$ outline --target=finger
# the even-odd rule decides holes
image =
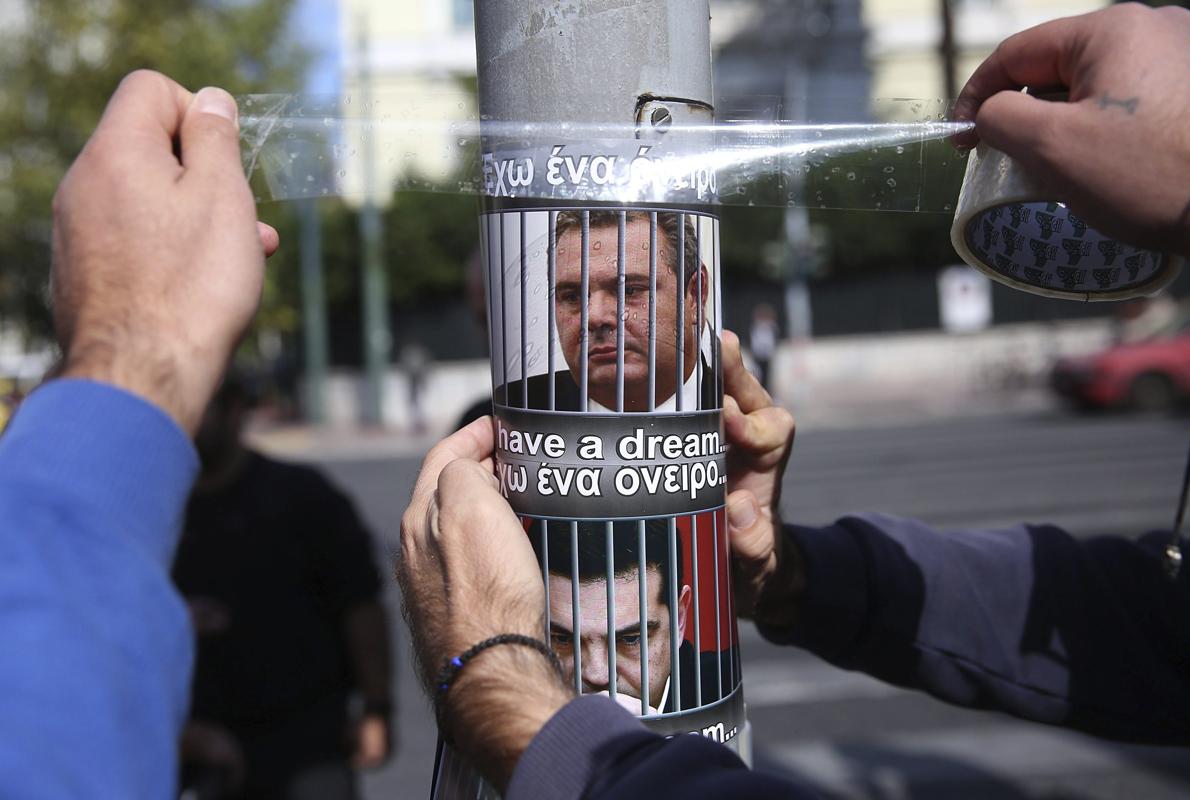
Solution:
[[[986,100],[1003,91],[1016,91],[1026,86],[1050,88],[1060,86],[1069,87],[1072,59],[1080,49],[1087,23],[1084,15],[1051,21],[1014,35],[1004,40],[970,77],[955,102],[952,118],[958,121],[975,121],[981,106]],[[974,132],[958,134],[951,140],[961,146],[974,146],[983,135],[978,129]]]
[[[753,494],[746,490],[740,490],[730,494],[727,499],[727,512],[728,532],[730,549],[736,557],[749,561],[756,561],[767,557],[772,552],[773,530],[772,522],[760,512],[759,504]]]
[[[508,510],[511,515],[511,509],[499,491],[499,483],[495,475],[473,460],[462,458],[453,461],[446,465],[440,474],[437,490],[437,502],[439,509],[447,509],[485,516],[493,511]]]
[[[517,564],[536,563],[529,540],[520,521],[500,491],[497,478],[475,461],[465,458],[449,462],[441,472],[434,503],[438,513],[435,530],[435,544],[456,552],[460,543],[464,547],[481,546],[474,537],[483,536],[482,548],[490,552],[499,552],[502,565],[510,568]],[[540,572],[535,567],[511,571],[504,576],[511,581],[511,574],[519,574],[529,590],[540,585]],[[488,568],[498,568],[495,563]]]
[[[724,424],[728,442],[734,447],[739,447],[754,453],[763,453],[787,447],[794,435],[796,426],[792,416],[787,410],[776,406],[769,406],[748,414],[742,414],[731,397],[725,397],[724,408]]]
[[[197,92],[184,117],[179,134],[182,163],[190,180],[196,176],[205,181],[210,181],[223,187],[231,185],[247,185],[240,157],[238,110],[232,96],[224,90],[216,87],[205,87]]]
[[[494,438],[493,417],[485,416],[474,421],[437,444],[426,456],[413,491],[413,501],[411,507],[420,500],[423,506],[438,487],[440,473],[446,465],[458,459],[466,459],[477,462],[482,462],[491,457],[494,450]]]
[[[976,124],[981,137],[988,145],[1009,155],[1031,173],[1044,180],[1056,170],[1060,171],[1068,154],[1075,150],[1070,145],[1083,110],[1076,104],[1043,100],[1021,92],[1002,92],[988,99],[980,109]]]
[[[173,140],[178,134],[193,97],[191,93],[165,75],[148,70],[137,70],[125,76],[110,100],[92,138],[96,141],[115,140],[126,148],[131,140],[142,145],[137,150],[138,158],[159,160],[177,166],[177,161],[173,154]]]
[[[738,335],[725,329],[722,339],[722,356],[724,367],[724,381],[725,393],[735,398],[740,410],[747,414],[764,407],[773,405],[771,397],[754,375],[747,370],[743,363]]]
[[[280,245],[279,235],[275,228],[265,223],[257,221],[258,232],[266,257],[270,257],[276,252]]]

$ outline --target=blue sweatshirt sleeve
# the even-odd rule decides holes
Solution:
[[[185,607],[170,583],[168,571],[190,486],[197,472],[197,457],[187,437],[162,410],[113,386],[82,380],[60,380],[44,385],[25,401],[0,440],[0,727],[0,793],[34,800],[71,797],[166,798],[176,795],[177,738],[185,719],[193,646]]]
[[[1185,621],[1190,602],[1190,569],[1173,582],[1162,574],[1160,558],[1168,534],[1154,533],[1135,539],[1114,537],[1080,540],[1051,525],[1021,525],[1000,530],[940,532],[915,521],[882,515],[857,515],[823,528],[791,526],[786,530],[804,560],[807,582],[797,625],[787,630],[761,630],[770,640],[803,646],[842,668],[860,670],[890,682],[923,690],[958,705],[1001,710],[1027,719],[1076,728],[1107,738],[1165,744],[1190,742],[1190,628]]]

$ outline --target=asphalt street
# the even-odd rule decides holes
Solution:
[[[782,511],[787,519],[810,524],[826,523],[851,511],[879,511],[916,517],[942,528],[991,527],[1022,521],[1054,522],[1081,536],[1136,533],[1170,525],[1190,435],[1186,418],[1081,417],[1048,411],[893,427],[799,432],[788,474]],[[1190,797],[1190,761],[1185,750],[1120,745],[987,712],[967,711],[831,666],[807,653],[769,645],[746,624],[742,629],[745,689],[759,769],[796,772],[830,798],[1046,798],[1050,800]],[[428,797],[436,729],[409,662],[408,635],[400,621],[395,587],[389,596],[398,641],[399,751],[389,765],[364,780],[368,799]],[[414,457],[337,458],[321,464],[355,497],[389,557],[396,553],[397,525],[421,459]]]

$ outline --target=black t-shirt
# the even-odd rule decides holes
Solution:
[[[251,452],[241,474],[232,484],[212,493],[194,493],[187,508],[185,526],[174,565],[174,581],[183,595],[200,609],[197,658],[192,693],[192,715],[240,730],[285,725],[299,726],[314,713],[324,718],[317,728],[331,726],[331,717],[345,718],[345,703],[354,683],[345,643],[344,614],[356,604],[377,600],[381,586],[369,538],[350,501],[312,468],[280,463]]]

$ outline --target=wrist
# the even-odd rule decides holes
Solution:
[[[550,659],[540,652],[523,646],[502,645],[481,651],[458,674],[441,702],[440,723],[455,747],[501,790],[505,787],[521,755],[548,720],[573,698],[573,692],[563,681]]]
[[[206,363],[198,353],[186,359],[162,343],[160,337],[129,333],[118,337],[109,326],[91,326],[109,335],[88,334],[72,341],[65,355],[61,376],[88,379],[110,384],[137,395],[163,410],[191,437],[196,431],[217,378],[205,377],[192,367],[188,368],[184,364]]]
[[[796,622],[797,612],[805,587],[805,577],[801,566],[803,562],[797,547],[784,533],[779,523],[776,527],[776,539],[773,556],[774,564],[756,597],[753,614],[754,623],[765,627],[785,629],[790,627]]]

